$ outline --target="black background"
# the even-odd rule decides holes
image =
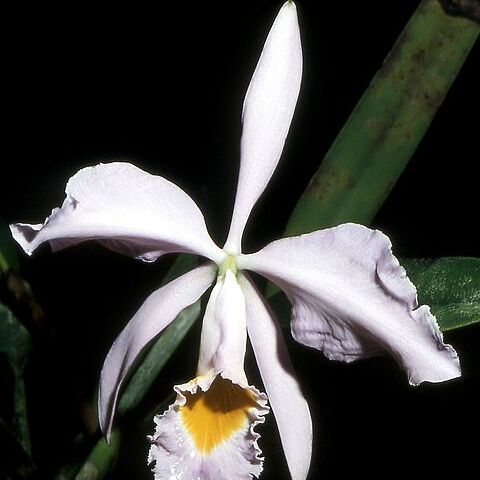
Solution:
[[[169,178],[187,191],[204,211],[212,237],[220,244],[225,240],[233,202],[237,172],[242,98],[279,2],[211,2],[102,7],[34,7],[10,14],[4,64],[4,156],[2,161],[0,214],[8,221],[40,222],[53,207],[62,204],[65,181],[82,166],[118,159],[130,161],[150,172]],[[390,358],[379,358],[348,365],[327,361],[321,354],[288,341],[314,420],[314,454],[310,478],[384,477],[392,474],[464,477],[478,465],[479,325],[444,335],[460,354],[464,373],[460,381],[409,388],[405,375]],[[47,315],[53,339],[36,345],[36,353],[26,369],[34,459],[46,479],[61,465],[72,458],[71,440],[82,428],[82,405],[91,399],[106,352],[114,338],[151,290],[158,286],[171,258],[148,266],[93,245],[85,245],[53,255],[44,247],[29,260],[21,253],[22,267]],[[298,4],[304,53],[304,74],[301,94],[288,142],[276,174],[254,212],[245,237],[245,251],[251,251],[280,236],[290,212],[338,132],[419,2],[397,0],[390,2],[333,2],[303,1]],[[461,72],[416,153],[373,224],[391,236],[397,257],[430,257],[454,255],[478,256],[478,111],[478,44]],[[199,336],[199,322],[160,376],[140,409],[144,413],[167,396],[172,386],[194,376]],[[146,430],[130,427],[114,478],[152,478],[146,466]],[[261,441],[266,458],[264,478],[289,478],[271,415]],[[9,375],[1,361],[2,409],[8,413]],[[247,359],[248,376],[260,385],[253,360]]]

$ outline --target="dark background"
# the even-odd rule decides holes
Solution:
[[[234,197],[238,165],[241,107],[244,93],[280,2],[160,2],[153,7],[135,6],[52,8],[43,4],[9,15],[3,78],[4,128],[0,213],[7,221],[39,222],[63,201],[65,181],[82,166],[118,159],[130,161],[150,172],[169,178],[187,191],[204,211],[212,237],[220,244],[225,240]],[[460,354],[464,375],[460,381],[410,388],[405,375],[390,358],[379,358],[348,365],[327,361],[321,354],[290,342],[292,356],[312,411],[315,434],[311,478],[384,477],[392,474],[444,476],[449,472],[462,479],[478,465],[480,325],[444,335]],[[76,433],[84,429],[84,404],[92,399],[104,357],[114,338],[149,293],[158,286],[171,258],[148,266],[89,244],[53,255],[46,246],[29,259],[21,252],[22,268],[46,312],[51,339],[39,342],[26,371],[34,458],[44,478],[50,478],[60,465],[75,458],[71,444]],[[332,2],[304,1],[298,3],[304,52],[304,80],[298,106],[282,161],[266,193],[255,210],[245,238],[245,251],[251,251],[280,236],[290,212],[323,156],[419,2],[395,0],[391,2]],[[416,153],[373,224],[391,236],[397,257],[478,256],[478,117],[479,53],[477,44]],[[163,371],[139,411],[140,417],[168,395],[172,386],[194,376],[199,337],[199,322]],[[146,466],[147,430],[133,427],[133,420],[113,478],[152,478]],[[289,478],[271,415],[261,441],[266,460],[264,478]],[[0,359],[1,414],[8,416],[11,381],[7,367]],[[250,379],[260,385],[253,361],[247,360]]]

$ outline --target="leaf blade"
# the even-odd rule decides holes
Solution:
[[[371,222],[411,158],[477,38],[480,30],[480,26],[468,19],[449,16],[445,13],[437,0],[423,0],[401,34],[381,68],[360,100],[323,160],[292,213],[286,229],[286,235],[296,235],[350,221],[366,224]]]
[[[437,259],[402,259],[401,263],[406,270],[407,274],[417,288],[419,303],[429,305],[436,317],[442,331],[451,330],[480,322],[480,259],[468,257],[446,257]]]

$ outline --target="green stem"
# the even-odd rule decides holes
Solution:
[[[13,240],[9,229],[7,224],[0,218],[0,274],[6,273],[10,270],[18,271],[19,267],[18,259],[16,253],[16,251],[13,245]]]
[[[0,274],[5,273],[9,270],[9,266],[7,261],[5,257],[0,250]]]
[[[121,444],[121,436],[118,429],[114,429],[111,434],[110,443],[107,443],[103,437],[98,441],[85,462],[75,477],[75,480],[100,480],[105,477],[118,456]]]
[[[20,443],[27,454],[31,457],[31,445],[30,432],[28,422],[25,382],[23,376],[20,374],[14,373],[14,425],[17,437]]]

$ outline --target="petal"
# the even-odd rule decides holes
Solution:
[[[241,161],[237,192],[231,226],[225,248],[232,253],[240,252],[242,234],[251,211],[270,179],[278,163],[291,122],[299,92],[302,72],[302,52],[296,8],[294,2],[286,2],[277,16],[268,36],[245,97],[242,116],[243,130],[241,141]]]
[[[239,274],[239,282],[245,294],[247,310],[247,329],[271,407],[275,416],[287,462],[293,480],[306,480],[310,464],[312,449],[312,423],[308,405],[301,391],[280,329],[273,314],[260,295],[253,283],[245,275]]]
[[[148,261],[153,261],[163,254],[170,252],[185,252],[199,254],[218,262],[223,259],[224,254],[214,243],[208,234],[203,216],[194,201],[182,190],[171,182],[161,177],[152,175],[128,163],[117,162],[84,168],[71,178],[66,187],[66,198],[61,208],[54,209],[43,225],[16,224],[11,226],[12,233],[15,239],[29,255],[43,242],[49,241],[54,251],[74,245],[87,240],[98,240],[110,249]]]
[[[375,354],[381,349],[387,349],[407,372],[410,383],[415,385],[424,381],[439,382],[460,376],[459,360],[455,351],[450,345],[445,345],[436,321],[428,306],[417,307],[416,290],[392,253],[390,240],[383,233],[355,224],[345,224],[338,227],[273,242],[256,254],[239,257],[237,261],[238,267],[251,269],[265,276],[279,285],[286,293],[293,305],[292,333],[296,341],[323,351],[331,359],[349,361]]]
[[[208,302],[203,321],[200,348],[200,352],[197,375],[204,375],[212,371],[216,373],[223,372],[231,379],[238,383],[246,382],[244,370],[244,362],[247,338],[245,300],[242,290],[231,270],[227,270],[225,277],[219,277]]]
[[[206,480],[247,480],[260,475],[263,467],[263,459],[257,443],[259,436],[254,430],[255,426],[264,421],[264,416],[268,411],[266,396],[253,387],[236,384],[222,374],[200,376],[186,384],[179,385],[174,388],[177,394],[176,400],[163,415],[156,416],[154,420],[156,425],[155,434],[148,438],[151,442],[148,461],[154,462],[153,469],[156,480],[180,479],[185,480],[201,479]]]
[[[108,437],[111,429],[115,407],[119,391],[129,369],[144,347],[176,318],[183,309],[196,302],[211,284],[215,277],[215,269],[213,265],[203,265],[181,276],[162,287],[150,295],[114,342],[105,360],[101,374],[98,404],[100,426],[102,430]]]

